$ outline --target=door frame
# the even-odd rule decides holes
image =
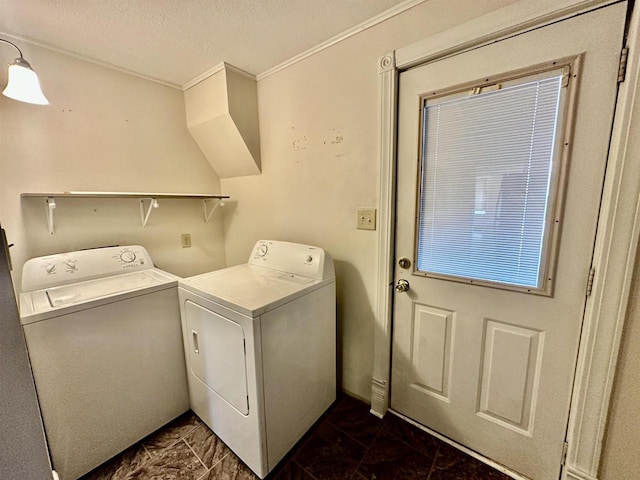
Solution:
[[[640,7],[636,4],[629,21],[626,46],[629,50],[626,77],[619,87],[592,264],[595,269],[591,293],[585,310],[568,425],[566,462],[561,478],[565,480],[597,480],[612,389],[640,235],[640,101],[634,101],[640,94]],[[396,193],[395,177],[398,86],[399,73],[409,68],[475,49],[512,36],[612,4],[618,0],[548,0],[533,2],[522,0],[513,4],[382,56],[379,60],[380,94],[380,168],[377,290],[371,406],[371,414],[381,417],[388,411],[391,360],[395,209]]]

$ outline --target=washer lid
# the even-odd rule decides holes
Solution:
[[[325,280],[320,280],[248,264],[244,264],[188,278],[179,281],[180,286],[190,291],[245,315],[252,317],[260,315],[264,313],[333,281],[333,279]]]
[[[45,290],[46,295],[52,308],[90,300],[108,295],[112,295],[128,291],[145,288],[156,285],[160,283],[160,279],[148,274],[145,272],[135,272],[135,273],[119,275],[115,277],[110,277],[69,285],[50,288]]]
[[[22,325],[45,319],[125,299],[131,297],[177,286],[177,277],[158,269],[152,269],[102,278],[26,292],[20,293],[20,312]]]

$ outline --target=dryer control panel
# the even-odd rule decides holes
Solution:
[[[108,247],[57,254],[34,258],[27,261],[23,266],[22,291],[24,292],[37,290],[129,272],[150,269],[154,268],[152,260],[144,247],[137,245],[132,246]]]
[[[269,268],[289,274],[302,276],[318,280],[329,279],[335,277],[332,259],[329,254],[319,247],[282,241],[268,240],[260,240],[255,245],[249,257],[248,264]]]

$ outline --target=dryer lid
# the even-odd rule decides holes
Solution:
[[[179,281],[180,286],[184,288],[247,316],[256,316],[283,304],[333,281],[333,279],[325,280],[317,280],[312,278],[248,264],[232,267],[184,279]]]

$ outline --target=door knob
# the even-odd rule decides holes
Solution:
[[[403,279],[399,279],[396,284],[395,289],[398,293],[406,292],[410,289],[410,285],[408,281]]]

